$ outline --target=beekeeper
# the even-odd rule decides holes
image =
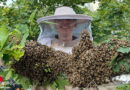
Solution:
[[[56,8],[54,15],[45,17],[43,17],[37,20],[38,23],[40,27],[40,34],[37,41],[44,45],[46,45],[50,47],[52,47],[56,50],[60,50],[71,54],[72,52],[72,47],[78,43],[80,39],[81,32],[84,30],[88,30],[90,34],[90,40],[93,40],[91,28],[91,23],[92,19],[91,17],[86,15],[76,14],[72,8],[63,6],[65,7]],[[79,88],[66,87],[66,90],[79,90]],[[37,90],[45,90],[39,87],[39,89],[34,89]],[[120,81],[124,80],[124,78],[121,80],[117,79]],[[96,90],[94,88],[90,90]],[[47,90],[52,90],[48,88]],[[115,81],[113,80],[112,80],[113,82]],[[117,78],[116,76],[115,78]],[[87,90],[89,90],[88,88]]]
[[[92,18],[89,16],[80,14],[76,14],[74,10],[73,9],[69,7],[63,6],[64,7],[57,8],[55,11],[54,15],[45,17],[43,17],[37,20],[38,23],[40,27],[40,34],[37,41],[44,45],[46,45],[50,47],[52,47],[56,50],[60,50],[71,54],[72,52],[72,47],[78,43],[80,39],[81,32],[84,30],[88,30],[90,34],[90,39],[93,40],[91,28],[91,24]],[[79,88],[65,87],[66,90],[79,90]],[[45,90],[43,89],[39,87],[39,90]],[[48,86],[47,90],[51,90]],[[35,90],[35,89],[37,88],[33,89]],[[38,87],[37,89],[38,90]]]
[[[93,40],[91,28],[91,24],[92,18],[89,16],[80,14],[76,14],[74,10],[72,8],[68,7],[64,7],[66,6],[58,8],[55,11],[54,15],[52,16],[43,17],[37,20],[37,21],[40,26],[40,34],[38,38],[38,42],[39,42],[44,45],[46,45],[50,47],[52,47],[57,50],[59,50],[69,53],[71,53],[72,49],[73,46],[79,42],[81,33],[84,30],[88,30],[90,33],[91,38],[89,39]]]

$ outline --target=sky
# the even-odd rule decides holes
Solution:
[[[12,0],[7,0],[6,4],[7,4],[8,7],[12,2]],[[4,4],[0,3],[0,7],[1,6]],[[17,0],[13,0],[15,1]]]
[[[12,0],[7,0],[7,5],[11,4],[12,2]]]

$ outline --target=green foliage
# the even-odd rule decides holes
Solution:
[[[121,67],[124,65],[127,72],[130,72],[130,66],[128,62],[130,60],[127,58],[123,60],[121,60],[115,61],[114,65],[112,65],[113,71],[115,72],[119,72]],[[116,62],[116,66],[115,64]]]
[[[124,0],[121,2],[120,2],[117,0],[101,0],[99,4],[99,6],[98,10],[93,12],[86,9],[82,9],[87,11],[83,14],[85,14],[89,15],[93,17],[92,25],[92,29],[94,40],[95,41],[99,43],[105,40],[112,38],[113,36],[115,37],[122,38],[126,37],[127,40],[130,40],[130,29],[129,25],[130,21],[130,13],[129,15],[130,9],[128,7],[128,0]]]
[[[8,84],[5,86],[4,87],[4,88],[9,87],[9,82],[8,81],[11,77],[17,84],[21,84],[25,90],[29,89],[31,84],[31,81],[25,77],[22,76],[15,73],[13,69],[5,69],[4,72],[0,72],[0,75],[4,77],[4,82]],[[0,89],[1,89],[1,88],[0,87]]]
[[[55,90],[56,90],[57,87],[58,89],[59,90],[64,90],[65,89],[64,86],[69,86],[69,84],[66,80],[66,76],[63,74],[59,75],[58,75],[57,79],[51,84],[52,89]]]
[[[130,90],[130,84],[122,84],[118,86],[117,85],[116,90]]]
[[[29,4],[30,8],[31,9],[35,9],[33,8],[38,7],[38,9],[44,8],[48,6],[50,7],[49,11],[52,10],[53,10],[57,7],[62,6],[73,6],[71,7],[78,5],[83,5],[88,2],[92,2],[96,0],[75,0],[77,1],[73,0],[44,0],[38,1],[40,0],[34,0],[26,1],[24,0],[24,2]],[[17,4],[21,3],[21,0],[17,0]]]
[[[87,2],[92,2],[96,0],[39,0],[41,1],[37,0],[17,0],[15,1],[17,2],[13,1],[13,4],[8,7],[0,6],[0,25],[4,24],[8,26],[11,29],[9,30],[13,30],[14,29],[16,24],[26,24],[29,28],[29,34],[30,34],[28,38],[30,40],[37,40],[38,34],[39,36],[39,31],[40,31],[37,22],[36,24],[36,20],[40,17],[51,15],[53,14],[55,9],[60,6],[69,6],[74,8],[74,11],[75,9],[77,13],[82,13],[82,10],[77,6],[79,5],[83,5]],[[2,0],[2,2],[6,2],[6,0]]]
[[[119,54],[117,53],[116,52],[110,63],[111,67],[112,66],[116,63],[116,59]]]
[[[119,57],[119,53],[123,53],[126,54],[130,52],[129,48],[130,48],[130,47],[124,48],[123,47],[119,47],[117,50],[117,52],[112,59],[110,63],[111,66],[114,72],[119,72],[122,66],[123,67],[124,66],[126,71],[129,72],[130,72],[130,64],[129,61],[130,63],[130,59],[127,55],[125,58],[116,59]]]
[[[29,27],[29,31],[30,35],[29,35],[28,39],[37,40],[38,34],[39,36],[39,30],[40,32],[37,22],[36,24],[36,20],[40,17],[51,15],[53,14],[56,7],[63,6],[69,6],[73,8],[78,14],[85,13],[83,14],[87,14],[93,17],[92,28],[93,33],[94,41],[99,42],[100,42],[109,38],[111,38],[112,34],[111,36],[112,33],[120,38],[124,37],[128,37],[126,38],[129,39],[130,32],[129,29],[130,17],[128,13],[129,13],[128,4],[128,0],[125,0],[121,2],[116,1],[118,0],[111,1],[113,0],[101,0],[99,9],[97,11],[93,12],[85,8],[80,8],[79,5],[83,5],[88,2],[92,2],[96,0],[74,0],[52,0],[41,0],[43,1],[35,0],[28,0],[30,1],[22,0],[17,0],[17,1],[13,3],[13,4],[10,8],[8,7],[0,7],[1,14],[0,15],[1,19],[0,20],[0,25],[3,24],[8,25],[11,30],[14,30],[11,28],[14,28],[16,24],[20,23],[25,24]],[[33,20],[30,20],[31,19]]]
[[[121,47],[116,51],[123,53],[129,53],[130,51],[130,47],[123,48]]]
[[[1,56],[0,58],[4,58],[2,59],[6,61],[6,64],[11,58],[11,57],[17,60],[24,55],[24,51],[21,49],[24,47],[26,39],[27,38],[29,34],[28,29],[26,25],[22,25],[23,24],[19,25],[16,25],[15,31],[14,29],[12,32],[9,32],[8,28],[5,27],[7,26],[2,26],[0,29],[0,33],[1,31],[0,35],[1,39],[0,40],[1,47],[0,48],[0,56]],[[11,36],[13,36],[13,38],[17,39],[15,40],[12,40],[11,42]],[[18,45],[16,41],[17,40],[20,41],[20,42]],[[22,36],[22,40],[21,38]],[[7,56],[9,57],[6,57]]]
[[[2,49],[6,42],[8,38],[8,29],[7,31],[6,26],[2,25],[4,26],[1,26],[0,31],[0,51]]]

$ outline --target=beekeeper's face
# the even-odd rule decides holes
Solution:
[[[76,20],[70,19],[57,19],[56,22],[57,24],[55,26],[58,32],[63,33],[69,33],[73,31],[76,25]]]

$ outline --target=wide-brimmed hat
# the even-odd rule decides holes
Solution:
[[[76,19],[77,21],[77,23],[81,23],[90,21],[93,19],[89,16],[80,14],[76,14],[74,10],[73,9],[69,7],[63,6],[64,7],[57,8],[55,11],[54,15],[50,16],[43,17],[38,19],[37,21],[39,24],[44,21],[52,21],[56,19]]]

